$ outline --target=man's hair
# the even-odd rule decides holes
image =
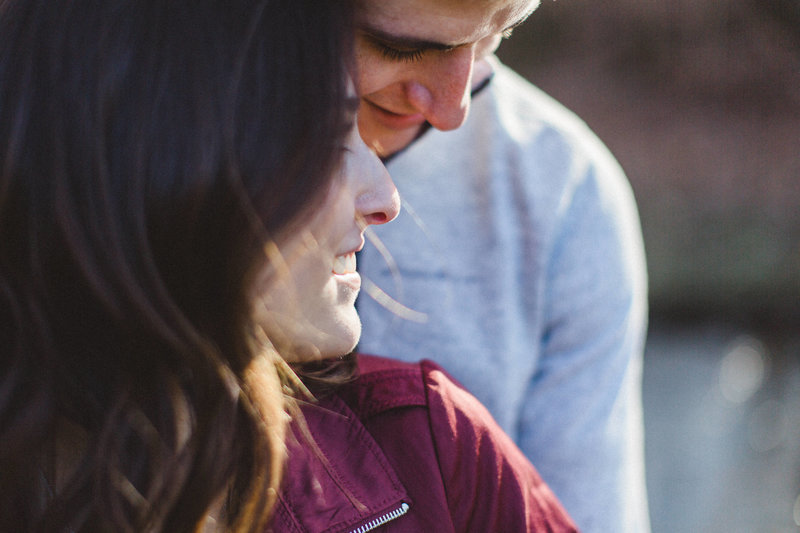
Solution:
[[[214,503],[226,500],[224,516],[228,529],[253,532],[262,526],[276,489],[283,405],[275,372],[254,339],[252,287],[256,270],[264,264],[264,243],[288,231],[305,212],[318,206],[340,161],[343,139],[352,122],[347,83],[352,46],[351,9],[347,0],[66,0],[0,0],[0,531],[196,531]],[[66,435],[77,436],[78,446],[62,454]],[[58,462],[69,456],[67,472]]]

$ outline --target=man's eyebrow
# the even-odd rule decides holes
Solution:
[[[529,15],[525,15],[527,16],[523,17],[519,20],[513,23],[500,32],[500,33],[504,33],[509,32],[521,25],[526,21]]]
[[[389,46],[401,49],[426,50],[436,50],[449,51],[468,43],[450,44],[407,36],[393,34],[382,30],[364,25],[360,25],[358,29],[369,37]]]
[[[363,33],[375,40],[379,41],[383,44],[400,49],[419,50],[434,50],[449,51],[469,44],[471,43],[462,43],[450,44],[413,37],[394,34],[362,23],[358,25],[358,29]],[[528,11],[523,14],[519,19],[511,24],[499,33],[501,34],[514,29],[526,21],[529,17],[539,6],[539,2],[535,2]]]

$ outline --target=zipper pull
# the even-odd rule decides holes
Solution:
[[[409,505],[405,502],[401,502],[400,507],[381,516],[376,518],[354,530],[350,533],[366,533],[375,529],[386,523],[395,519],[407,513],[409,509]]]

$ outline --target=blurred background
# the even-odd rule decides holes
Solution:
[[[653,533],[708,532],[798,532],[800,527],[800,0],[542,0],[542,5],[497,52],[505,62],[581,116],[611,149],[629,176],[640,209],[649,269],[651,315],[643,381],[648,485]]]

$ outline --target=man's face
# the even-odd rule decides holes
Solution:
[[[415,138],[425,121],[441,131],[455,129],[463,123],[469,111],[471,86],[489,74],[483,59],[495,50],[502,36],[524,20],[539,4],[539,0],[358,0],[357,31],[356,43],[359,70],[358,89],[361,100],[358,116],[360,132],[365,142],[384,157],[405,147]]]

